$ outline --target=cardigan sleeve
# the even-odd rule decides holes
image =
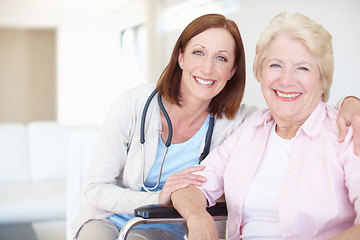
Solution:
[[[112,105],[109,111],[99,134],[98,140],[95,147],[87,175],[85,189],[85,196],[86,200],[97,208],[115,213],[133,213],[133,209],[142,205],[157,203],[158,193],[152,193],[142,192],[122,186],[122,175],[126,164],[133,164],[129,158],[128,152],[133,143],[133,135],[137,126],[139,116],[138,109],[142,109],[144,102],[142,98],[138,94],[147,95],[147,89],[146,92],[138,90],[128,92],[121,95]]]

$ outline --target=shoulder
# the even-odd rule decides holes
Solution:
[[[327,145],[332,149],[341,152],[348,148],[353,149],[352,144],[352,136],[353,132],[351,126],[347,127],[347,133],[344,141],[341,143],[338,142],[339,132],[338,126],[336,121],[338,116],[339,111],[335,108],[322,103],[320,107],[315,110],[314,116],[309,116],[312,118],[308,127],[314,129],[313,131],[305,130],[310,137],[317,139],[323,143]]]
[[[105,118],[106,123],[107,122],[132,122],[136,120],[134,119],[141,115],[141,113],[146,101],[151,93],[156,87],[152,84],[139,85],[140,86],[123,91],[112,103],[109,109]]]
[[[235,118],[230,120],[225,117],[221,118],[217,118],[215,119],[215,123],[213,135],[212,148],[220,144],[229,136],[243,123],[245,119],[249,118],[256,110],[256,106],[248,106],[244,104],[242,104],[236,113]]]
[[[241,125],[236,131],[238,136],[239,135],[249,135],[258,134],[260,129],[261,130],[265,130],[270,128],[268,127],[273,124],[274,120],[271,113],[269,109],[261,109],[263,110],[258,110],[251,114],[251,116],[247,117]]]
[[[250,106],[243,104],[241,104],[235,115],[234,119],[229,119],[225,117],[221,118],[216,118],[216,124],[219,126],[235,127],[235,128],[239,126],[240,124],[244,122],[244,120],[250,117],[257,109],[255,106]]]
[[[132,108],[143,107],[143,106],[150,95],[155,88],[155,84],[144,84],[124,91],[114,100],[112,104],[112,108],[126,108],[130,107]]]
[[[347,130],[345,138],[343,142],[338,142],[339,134],[339,129],[336,121],[338,116],[339,111],[335,108],[330,106],[325,105],[325,109],[326,115],[319,138],[326,143],[328,153],[334,152],[337,160],[343,164],[350,163],[355,159],[356,164],[358,163],[360,158],[355,155],[353,136],[353,130],[352,126],[347,126]]]
[[[339,132],[336,121],[338,114],[338,110],[333,107],[329,106],[324,104],[325,114],[324,122],[322,125],[323,129],[331,135],[337,138]]]
[[[352,126],[347,126],[347,132],[345,138],[345,140],[341,143],[338,142],[339,133],[339,129],[337,123],[337,119],[339,111],[339,110],[333,107],[326,105],[325,106],[326,115],[325,120],[323,126],[323,130],[332,141],[335,145],[345,147],[347,147],[347,145],[352,145],[353,133],[353,131]]]
[[[265,122],[267,122],[273,119],[272,115],[269,109],[262,109],[254,112],[249,117],[245,119],[244,124],[245,122],[248,124],[254,123],[255,124],[261,124]]]
[[[115,102],[120,101],[126,100],[127,101],[131,101],[139,99],[141,100],[143,99],[147,99],[148,97],[155,88],[155,84],[145,84],[132,88],[128,89],[124,91],[116,98]]]

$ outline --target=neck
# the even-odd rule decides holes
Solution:
[[[167,101],[163,98],[162,98],[165,108],[167,111],[170,117],[172,122],[176,125],[180,125],[184,124],[189,125],[196,122],[200,119],[205,118],[209,114],[209,110],[208,105],[209,107],[210,102],[193,102],[183,101],[181,102],[181,106],[177,106],[176,104],[172,104]]]
[[[162,97],[164,106],[171,120],[173,131],[172,143],[180,143],[184,142],[189,139],[200,129],[204,122],[208,114],[208,104],[183,104],[180,106],[175,105],[177,104],[172,104],[168,102]],[[168,134],[168,127],[164,116],[162,114],[162,132],[164,137],[163,140],[164,142]]]
[[[275,130],[277,134],[281,137],[285,139],[290,139],[294,137],[295,137],[296,133],[303,123],[304,122],[298,123],[296,123],[284,124],[276,122],[276,126]]]

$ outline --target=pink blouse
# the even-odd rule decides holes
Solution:
[[[280,195],[279,208],[279,217],[282,239],[328,239],[356,224],[360,224],[360,157],[355,156],[352,139],[352,128],[348,127],[348,133],[343,143],[338,143],[338,128],[336,124],[337,110],[320,102],[316,108],[299,130],[294,138],[290,161]],[[241,231],[243,205],[246,194],[263,154],[271,128],[275,123],[269,110],[262,110],[255,113],[242,124],[223,144],[212,151],[202,164],[206,166],[205,171],[197,173],[206,177],[207,181],[200,188],[206,196],[210,206],[215,204],[216,199],[225,193],[228,210],[228,239],[240,239]]]

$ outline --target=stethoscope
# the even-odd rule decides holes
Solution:
[[[165,118],[167,122],[168,128],[168,137],[165,143],[165,151],[163,156],[161,165],[158,179],[156,184],[152,187],[147,187],[145,184],[145,153],[144,149],[145,137],[145,124],[146,114],[151,101],[158,91],[154,90],[148,98],[146,102],[142,113],[140,129],[140,138],[142,157],[142,164],[143,162],[142,171],[142,181],[141,186],[145,191],[150,192],[154,190],[159,186],[161,178],[163,165],[164,165],[164,161],[171,143],[172,137],[173,132],[172,125],[170,118],[162,102],[160,93],[157,98],[159,107]],[[210,148],[214,125],[214,117],[212,116],[210,117],[209,126],[206,134],[205,141],[205,145],[202,153],[199,158],[199,163],[208,155]]]

